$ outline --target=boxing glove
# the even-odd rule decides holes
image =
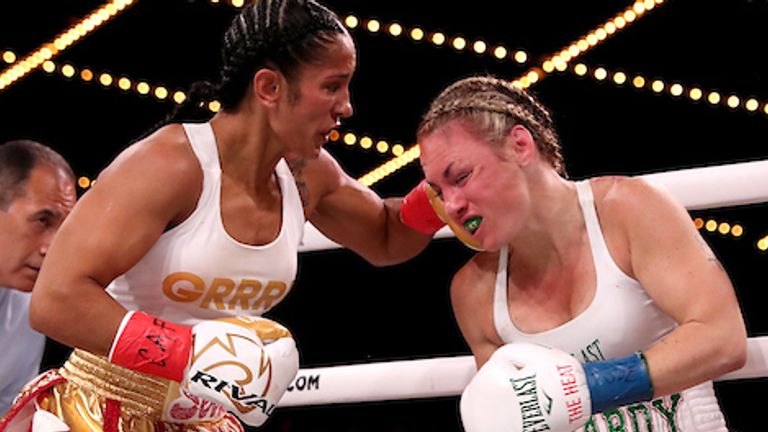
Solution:
[[[452,220],[445,210],[441,201],[434,190],[427,182],[423,180],[404,197],[400,210],[400,220],[407,226],[426,235],[432,236],[440,229],[447,224],[457,238],[468,247],[478,251],[482,250],[478,241],[462,226]],[[475,218],[474,223],[481,221],[481,218]]]
[[[190,328],[161,320],[141,312],[129,312],[123,320],[109,354],[110,362],[137,371],[179,382],[180,396],[193,402],[199,399],[215,402],[249,426],[260,426],[271,416],[277,403],[297,373],[299,360],[295,342],[286,328],[275,322],[261,317],[235,317],[204,321]],[[184,414],[180,405],[176,404],[176,412],[169,413],[173,419]]]
[[[584,425],[593,413],[632,403],[652,399],[653,391],[644,358],[638,353],[620,359],[590,363],[583,366],[572,356],[559,350],[539,345],[526,343],[514,343],[499,348],[473,378],[462,394],[460,408],[462,422],[467,432],[526,431],[538,430],[556,432],[570,432]]]

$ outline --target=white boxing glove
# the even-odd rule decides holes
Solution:
[[[191,394],[207,400],[216,402],[239,418],[244,423],[251,426],[261,426],[271,415],[283,394],[298,372],[299,358],[294,339],[286,328],[271,320],[259,317],[234,317],[201,322],[192,328],[193,338],[192,357],[180,386]]]
[[[463,392],[460,403],[461,418],[466,432],[510,432],[533,431],[570,432],[585,424],[591,413],[591,399],[583,367],[577,360],[565,352],[535,344],[516,343],[503,346],[496,351],[477,373]]]

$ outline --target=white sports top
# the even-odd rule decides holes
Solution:
[[[677,326],[675,321],[659,309],[637,280],[630,278],[614,262],[605,243],[595,209],[592,189],[588,180],[576,183],[576,188],[588,235],[596,276],[595,296],[587,309],[570,321],[556,328],[538,333],[525,333],[516,327],[509,316],[507,293],[508,248],[504,247],[500,252],[495,288],[493,312],[496,331],[504,343],[531,342],[551,346],[570,353],[583,363],[623,357],[637,351],[648,349]],[[594,415],[582,431],[633,431],[728,432],[710,381],[677,394],[656,399],[650,402],[628,406]],[[615,428],[608,428],[609,421]],[[624,425],[616,430],[618,424]]]
[[[282,197],[282,223],[277,238],[268,244],[256,246],[244,244],[234,239],[226,232],[221,215],[221,171],[215,137],[209,123],[185,124],[184,128],[203,172],[203,187],[195,210],[185,221],[164,233],[142,259],[126,273],[118,277],[107,287],[107,291],[122,305],[129,310],[139,310],[184,325],[193,325],[201,321],[226,316],[260,315],[282,300],[292,287],[297,271],[298,249],[305,222],[302,203],[291,172],[286,162],[281,159],[275,170]]]

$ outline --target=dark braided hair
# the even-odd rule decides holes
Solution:
[[[545,158],[562,176],[566,176],[559,139],[550,113],[536,98],[508,81],[488,76],[481,76],[460,80],[446,88],[433,102],[421,122],[417,131],[419,141],[453,119],[464,119],[478,137],[496,146],[502,146],[514,125],[522,125],[530,131],[539,150]]]
[[[336,14],[314,0],[256,0],[245,8],[234,18],[224,36],[220,81],[215,84],[203,81],[193,84],[184,102],[166,119],[165,123],[187,121],[207,121],[212,115],[206,104],[216,98],[225,111],[237,106],[243,98],[256,71],[265,67],[280,71],[289,82],[294,82],[302,65],[320,62],[327,48],[334,43],[338,34],[346,34],[346,30]]]

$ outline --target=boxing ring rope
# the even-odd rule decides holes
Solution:
[[[455,396],[459,396],[477,370],[472,356],[461,356],[384,362],[316,368],[301,369],[293,383],[279,403],[279,407],[294,406],[322,405]],[[749,338],[747,362],[743,368],[720,377],[715,381],[726,381],[744,379],[760,378],[768,376],[768,336]]]
[[[457,396],[461,393],[477,370],[472,355],[425,359],[406,360],[302,369],[280,402],[280,406],[300,406]],[[656,173],[638,176],[651,183],[667,189],[689,210],[754,204],[768,201],[768,160],[764,160]],[[747,362],[743,368],[720,377],[715,381],[724,381],[768,377],[768,336],[749,337]],[[305,252],[332,249],[341,247],[308,224],[301,250]],[[447,228],[438,233],[439,238],[453,235]]]
[[[768,160],[685,169],[642,175],[638,176],[655,185],[665,188],[673,195],[689,210],[724,207],[760,203],[768,201]],[[299,248],[299,252],[306,252],[342,248],[339,244],[327,238],[308,222],[305,226],[303,241]],[[437,233],[436,238],[452,237],[452,232],[445,226]]]

